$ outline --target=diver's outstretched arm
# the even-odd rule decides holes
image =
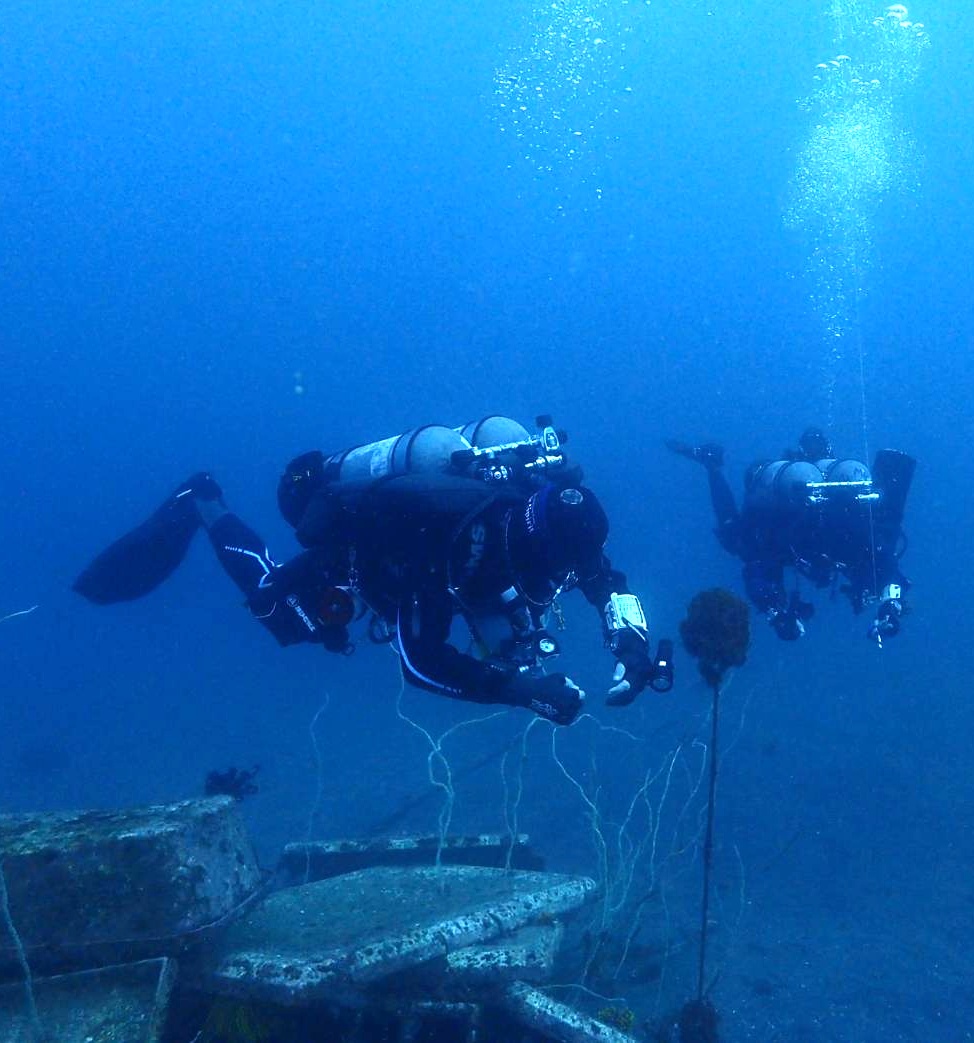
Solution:
[[[612,567],[608,558],[603,554],[599,571],[593,576],[580,578],[579,586],[588,601],[599,610],[605,644],[617,661],[608,692],[607,706],[628,706],[648,685],[658,692],[668,692],[673,684],[672,642],[668,639],[659,640],[655,658],[650,651],[648,622],[639,598],[629,589],[625,574]]]
[[[400,602],[396,624],[396,640],[405,679],[415,686],[451,698],[483,704],[498,704],[528,708],[556,724],[570,724],[578,714],[585,694],[562,673],[536,677],[521,672],[512,664],[482,661],[461,652],[449,643],[453,609],[452,599],[447,591],[427,588],[411,591]]]

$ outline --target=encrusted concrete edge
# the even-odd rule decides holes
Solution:
[[[357,1005],[361,999],[361,988],[389,975],[463,947],[487,941],[518,928],[538,915],[553,916],[573,910],[585,903],[598,890],[595,881],[586,877],[571,877],[547,887],[495,903],[489,903],[453,919],[403,933],[344,952],[323,950],[318,960],[284,959],[260,950],[241,950],[229,955],[207,978],[218,992],[244,996],[259,997],[296,1006],[322,998]]]
[[[522,982],[515,982],[506,989],[503,998],[503,1007],[515,1020],[533,1030],[548,1034],[562,1043],[639,1043],[635,1038],[591,1017],[561,1002],[554,1000],[542,991]]]
[[[438,849],[445,851],[490,848],[506,849],[511,843],[511,839],[501,834],[447,835],[441,842],[437,835],[423,835],[369,839],[354,839],[327,841],[297,841],[286,844],[282,853],[282,861],[288,859],[302,859],[309,855],[336,855],[381,854],[407,851],[426,850],[434,852]],[[514,846],[526,846],[530,840],[527,834],[518,834],[514,839]]]
[[[443,987],[448,988],[490,987],[504,984],[514,978],[524,981],[541,981],[549,975],[564,934],[564,927],[559,921],[532,928],[530,938],[516,937],[463,948],[447,954]]]
[[[514,836],[484,833],[468,835],[421,835],[326,841],[306,841],[289,843],[284,848],[278,863],[278,871],[283,879],[296,883],[328,878],[375,866],[462,865],[541,871],[545,868],[543,857],[532,849],[527,833]]]
[[[513,930],[540,914],[555,916],[578,908],[596,891],[596,884],[590,877],[575,877],[542,890],[487,905],[434,927],[410,931],[395,938],[369,946],[352,954],[346,967],[350,980],[358,984],[365,984],[423,960],[446,954],[459,948],[486,941]]]

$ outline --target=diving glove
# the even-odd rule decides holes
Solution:
[[[578,715],[586,695],[569,677],[559,672],[538,677],[519,673],[508,683],[508,693],[510,704],[529,708],[539,716],[559,725],[570,725]]]

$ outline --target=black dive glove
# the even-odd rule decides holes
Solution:
[[[896,636],[900,630],[900,618],[902,614],[902,605],[898,595],[882,602],[878,609],[876,616],[867,633],[868,638],[877,642],[878,646],[882,648],[884,638]]]
[[[569,725],[574,721],[581,709],[585,694],[570,678],[560,672],[538,677],[518,673],[509,681],[504,694],[508,697],[504,700],[512,705],[529,708],[542,717],[556,724]]]
[[[608,693],[607,706],[624,706],[629,704],[643,691],[653,678],[656,672],[655,666],[648,653],[648,643],[646,638],[635,628],[620,631],[614,635],[610,646],[617,661],[617,665],[613,674],[613,684]]]

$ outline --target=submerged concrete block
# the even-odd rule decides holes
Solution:
[[[543,982],[550,978],[564,929],[560,922],[530,924],[487,942],[457,949],[387,979],[381,983],[382,994],[397,1002],[403,996],[431,999],[441,1004],[479,1002],[515,981]]]
[[[0,1039],[6,1043],[37,1043],[38,1037],[58,1043],[158,1043],[162,1036],[168,1002],[175,975],[175,962],[169,959],[155,959],[33,980],[33,990],[36,1002],[36,1024],[28,1010],[23,983],[15,983],[0,987]]]
[[[127,810],[0,816],[0,866],[5,877],[10,915],[34,969],[126,961],[137,956],[165,955],[179,951],[186,936],[224,919],[260,887],[262,877],[235,801],[223,796]],[[15,955],[6,933],[0,934],[0,966],[10,969]]]
[[[514,983],[507,988],[502,1005],[509,1015],[521,1024],[535,1031],[549,1036],[560,1043],[638,1043],[635,1038],[613,1027],[590,1017],[566,1004],[556,1001],[543,992],[524,983]]]
[[[308,1004],[324,998],[347,1002],[365,986],[389,975],[466,946],[491,940],[540,917],[552,917],[582,905],[597,889],[590,878],[459,866],[405,869],[378,867],[280,891],[227,930],[207,983],[214,991],[288,1004]]]
[[[564,931],[563,925],[556,923],[526,926],[507,936],[482,945],[471,946],[449,953],[445,961],[444,986],[458,986],[463,989],[489,989],[518,980],[533,982],[545,981],[550,977]]]
[[[507,868],[509,856],[511,869],[544,870],[544,859],[530,848],[528,835],[520,834],[513,838],[499,834],[452,835],[441,838],[436,834],[364,839],[349,839],[328,841],[294,842],[285,846],[279,865],[293,883],[308,882],[379,865],[433,865],[439,850],[441,864],[479,865],[500,868]]]

